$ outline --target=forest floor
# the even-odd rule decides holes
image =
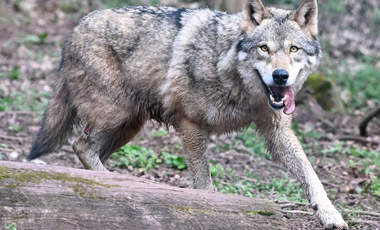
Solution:
[[[80,16],[96,7],[84,1],[75,6],[65,5],[65,1],[44,1],[44,4],[37,4],[38,1],[26,0],[21,4],[17,1],[0,2],[0,43],[0,160],[25,162],[41,121],[43,112],[53,88],[60,60],[63,41],[75,25]],[[334,205],[341,213],[352,229],[380,229],[380,182],[379,177],[380,153],[380,130],[379,121],[376,117],[368,127],[369,137],[364,138],[359,137],[358,125],[365,112],[356,111],[342,115],[325,111],[323,118],[316,116],[310,110],[306,103],[300,103],[295,111],[293,128],[302,144],[307,155]],[[292,229],[322,229],[302,190],[301,186],[289,172],[280,165],[275,164],[267,153],[263,141],[255,132],[253,126],[245,130],[227,135],[212,136],[209,141],[209,150],[211,170],[214,183],[219,192],[268,199],[279,203],[283,210],[285,218]],[[114,154],[107,164],[108,169],[117,173],[133,175],[179,187],[189,187],[188,174],[182,152],[182,144],[178,134],[171,128],[167,129],[154,122],[148,122],[138,136],[129,144]],[[59,151],[42,157],[34,161],[36,163],[79,168],[84,168],[70,146],[80,131],[75,131],[73,136]],[[374,107],[370,100],[365,106]],[[7,226],[12,223],[3,223]]]

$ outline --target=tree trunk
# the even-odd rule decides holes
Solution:
[[[222,194],[215,192],[177,188],[126,175],[52,166],[44,166],[35,164],[0,161],[0,230],[14,222],[18,230],[29,229],[152,229],[258,229],[287,229],[287,226],[277,205],[272,202],[254,198]]]

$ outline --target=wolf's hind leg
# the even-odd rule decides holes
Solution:
[[[207,190],[213,190],[213,186],[209,166],[209,160],[207,152],[207,148],[206,143],[208,135],[205,131],[201,129],[195,124],[185,119],[183,119],[180,126],[183,140],[184,150],[187,158],[187,163],[189,167],[189,171],[192,184],[192,188],[196,189]]]
[[[108,171],[104,166],[100,160],[99,155],[100,150],[102,147],[102,139],[104,139],[104,136],[100,133],[96,133],[94,132],[90,134],[92,135],[87,136],[83,135],[81,136],[74,142],[73,147],[74,152],[75,152],[82,163],[86,169],[98,171]]]
[[[133,122],[131,122],[122,126],[111,135],[108,138],[108,140],[103,147],[100,152],[99,158],[103,164],[104,165],[112,154],[117,150],[126,144],[134,138],[139,132],[145,123],[145,120],[139,120],[137,119]]]
[[[93,130],[90,132],[86,133],[79,138],[73,145],[73,149],[87,170],[88,169],[98,171],[108,171],[104,166],[109,157],[118,149],[130,141],[139,132],[145,121],[136,120],[136,121],[125,124],[119,127],[113,132],[99,131]]]

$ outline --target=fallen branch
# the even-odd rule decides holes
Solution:
[[[361,136],[347,135],[340,135],[342,136],[337,136],[336,138],[337,140],[346,141],[355,141],[364,143],[375,144],[380,145],[380,143],[376,141],[370,140],[369,140],[366,138]]]
[[[303,211],[297,210],[282,210],[283,213],[299,214],[314,215],[314,213],[310,212]]]
[[[300,202],[295,201],[283,200],[278,200],[274,202],[281,205],[280,206],[284,204],[288,204],[290,203],[296,205],[302,205],[306,206],[310,205],[310,203]]]
[[[217,192],[177,188],[126,175],[52,166],[44,166],[35,164],[0,161],[0,223],[11,223],[17,221],[17,228],[24,229],[55,229],[126,229],[130,230],[147,229],[276,229],[284,230],[288,228],[278,205],[272,202],[260,199],[233,195],[221,194]]]
[[[367,215],[371,216],[380,217],[380,213],[379,212],[375,212],[365,211],[356,210],[343,209],[345,212],[349,213],[353,213],[363,215]]]
[[[379,115],[380,115],[380,107],[369,112],[361,121],[359,125],[360,135],[364,137],[366,137],[368,135],[367,132],[367,126],[370,121],[375,117]]]
[[[21,149],[12,149],[4,148],[0,147],[0,151],[7,152],[13,152],[14,151],[19,152],[23,152],[23,150]]]
[[[16,137],[8,136],[0,135],[0,139],[8,140],[13,141],[19,141],[21,142],[29,139],[31,138],[25,137],[26,138],[22,137]]]

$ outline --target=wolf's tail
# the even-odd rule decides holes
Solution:
[[[69,97],[69,92],[67,88],[67,85],[64,79],[60,79],[57,83],[51,97],[47,108],[43,118],[41,127],[28,157],[28,160],[32,160],[43,155],[53,151],[58,147],[60,147],[67,138],[67,136],[71,133],[73,126],[75,115],[75,110],[70,106]]]

